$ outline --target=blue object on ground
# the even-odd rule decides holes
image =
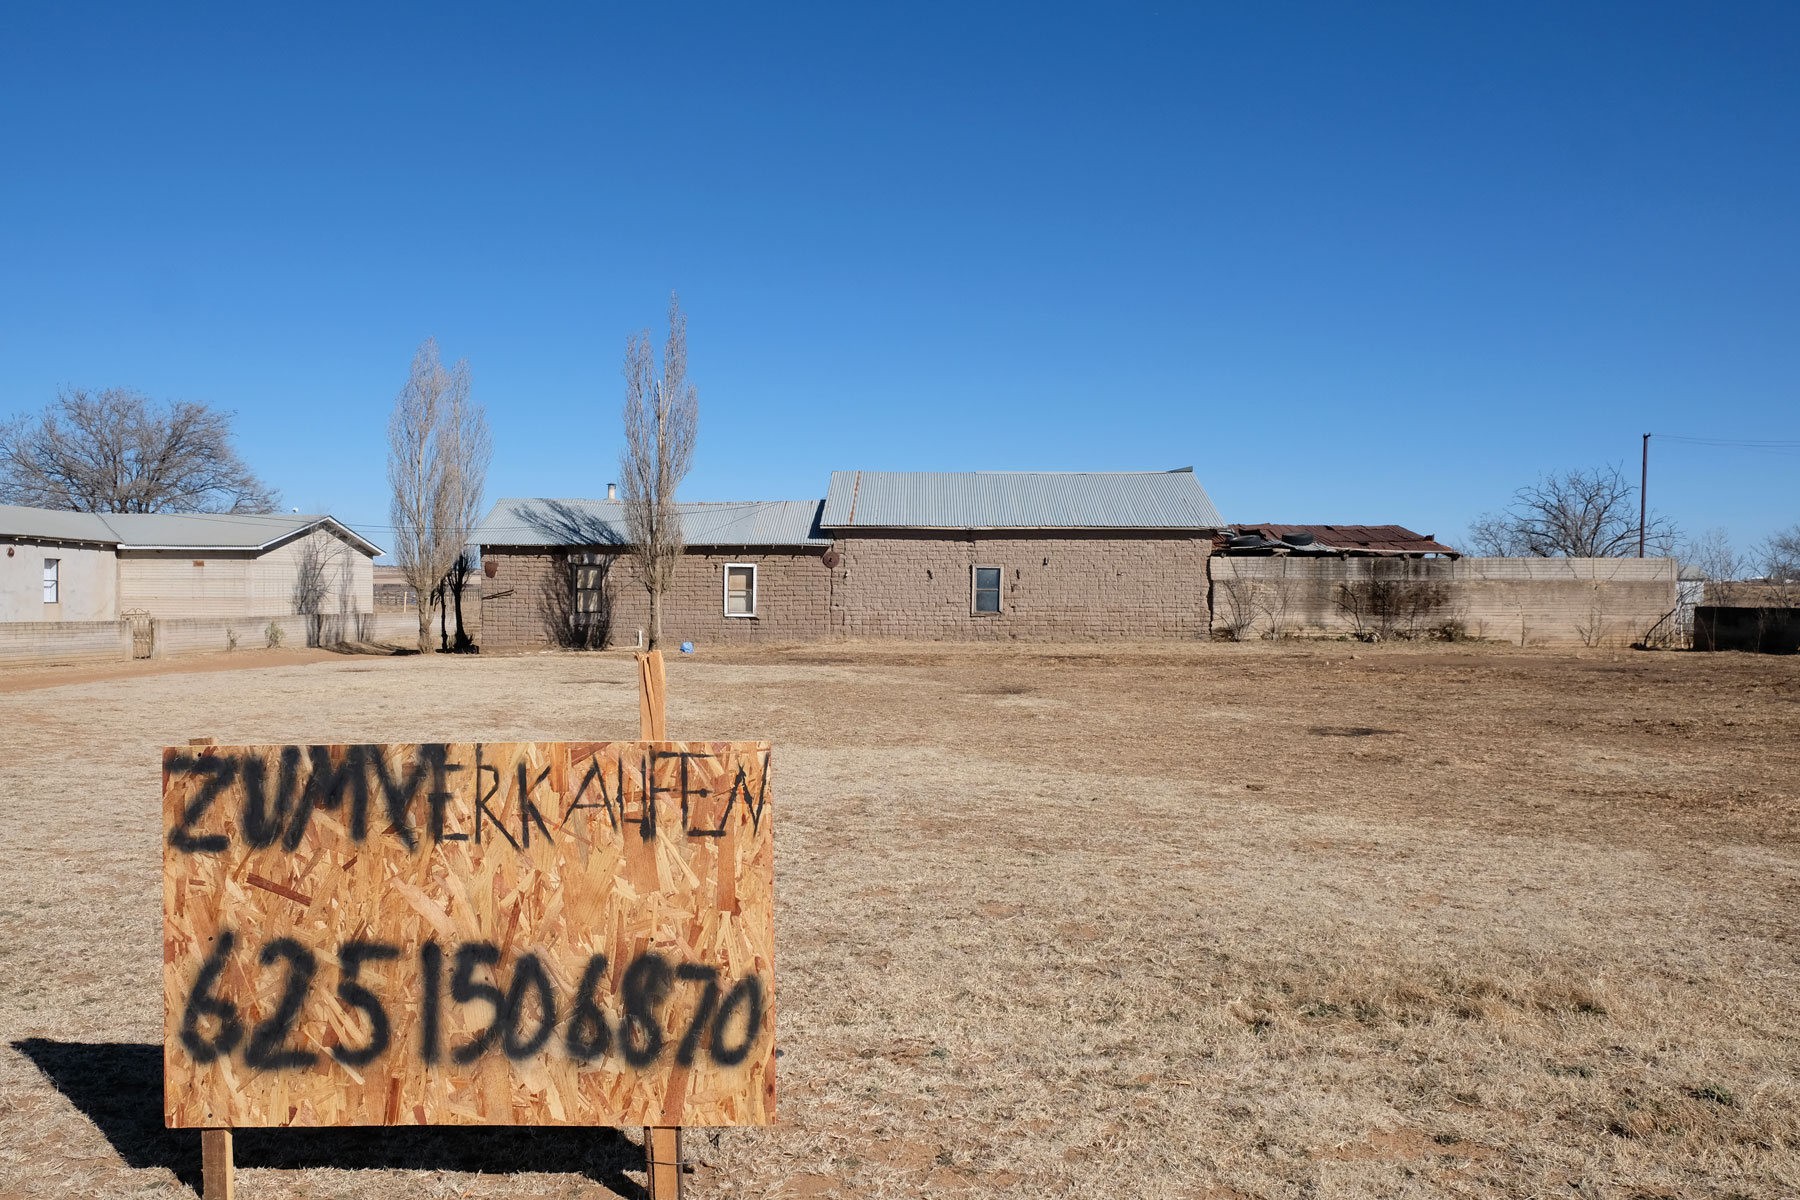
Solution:
[[[682,642],[680,645],[680,652],[684,654],[694,654],[694,643],[690,642]]]

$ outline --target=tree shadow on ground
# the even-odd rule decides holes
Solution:
[[[623,1172],[642,1169],[643,1149],[616,1129],[477,1126],[399,1126],[302,1129],[242,1129],[234,1134],[234,1158],[240,1168],[306,1169],[310,1168],[451,1171],[502,1174],[524,1171],[581,1174],[629,1200],[646,1200],[646,1190]],[[94,1123],[128,1167],[167,1169],[198,1194],[202,1185],[200,1133],[163,1127],[162,1046],[136,1043],[81,1043],[27,1037],[10,1043],[36,1066],[64,1096]]]

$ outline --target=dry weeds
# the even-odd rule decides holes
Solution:
[[[779,744],[780,1127],[690,1136],[692,1196],[1771,1197],[1800,1194],[1800,782],[1800,661],[1727,655],[1554,654],[1479,647],[1329,646],[1026,648],[842,646],[711,654],[670,663],[671,730],[686,737],[770,737]],[[206,734],[228,741],[631,736],[635,729],[634,675],[625,657],[548,655],[513,659],[362,659],[221,673],[140,676],[0,695],[0,809],[9,848],[0,915],[0,1191],[23,1195],[169,1195],[196,1180],[197,1137],[161,1131],[157,745]],[[633,1147],[607,1131],[484,1133],[273,1131],[239,1136],[242,1194],[350,1198],[635,1194]]]

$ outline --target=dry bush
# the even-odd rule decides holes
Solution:
[[[1354,635],[1368,641],[1419,637],[1450,602],[1450,590],[1446,585],[1430,578],[1400,573],[1394,568],[1408,568],[1411,564],[1376,560],[1370,563],[1370,574],[1364,578],[1339,584],[1334,595],[1335,602],[1351,623]]]

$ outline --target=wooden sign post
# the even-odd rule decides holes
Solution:
[[[229,1196],[232,1127],[427,1124],[644,1126],[651,1193],[658,1200],[679,1195],[679,1127],[771,1124],[775,1116],[771,747],[765,742],[678,743],[663,737],[660,656],[642,657],[641,742],[185,747],[164,750],[165,1123],[202,1130],[206,1196]]]

